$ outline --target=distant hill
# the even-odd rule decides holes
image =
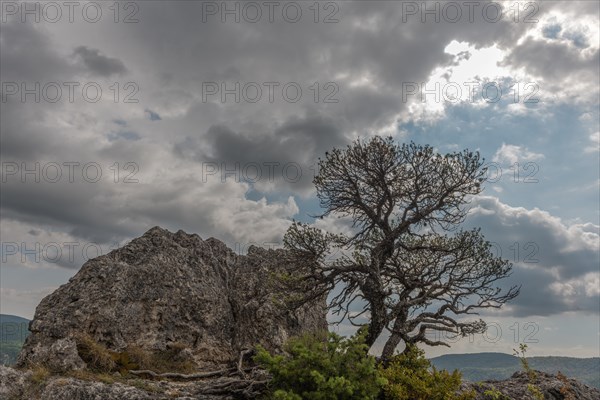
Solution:
[[[509,378],[515,372],[522,369],[518,357],[503,353],[475,353],[473,354],[450,354],[437,357],[431,359],[432,364],[438,369],[452,370],[457,369],[461,371],[464,379],[474,382],[491,379],[501,380]],[[547,356],[545,357],[528,357],[530,366],[534,369],[550,373],[555,373],[559,371],[569,377],[575,378],[593,387],[600,388],[600,358],[583,358]]]
[[[13,366],[26,338],[29,334],[28,325],[30,321],[21,317],[10,315],[0,314],[0,364]]]

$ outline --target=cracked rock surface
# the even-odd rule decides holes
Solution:
[[[284,311],[277,306],[268,285],[269,279],[281,266],[282,250],[268,250],[251,246],[247,255],[237,255],[220,241],[213,238],[203,240],[197,235],[180,231],[173,233],[156,226],[121,248],[86,262],[75,276],[41,301],[30,324],[31,335],[27,338],[17,364],[21,367],[34,364],[42,364],[59,373],[86,368],[78,353],[73,338],[75,334],[86,333],[111,351],[123,351],[131,345],[150,351],[162,351],[174,344],[185,347],[199,370],[211,370],[235,360],[242,350],[260,344],[270,350],[279,350],[288,337],[310,331],[327,329],[325,298],[315,301],[294,312]]]

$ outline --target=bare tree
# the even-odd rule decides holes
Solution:
[[[321,218],[331,215],[350,217],[353,222],[354,234],[349,236],[331,234],[308,225],[295,222],[283,238],[290,258],[286,284],[305,295],[294,299],[299,302],[329,293],[333,295],[329,305],[335,315],[354,324],[360,317],[369,319],[367,343],[371,347],[385,330],[391,333],[382,353],[384,359],[390,358],[401,341],[407,344],[420,342],[430,345],[448,345],[446,341],[431,339],[429,332],[444,332],[450,336],[484,332],[487,326],[482,320],[464,321],[461,315],[476,314],[480,308],[498,308],[518,295],[520,287],[512,287],[505,291],[496,286],[497,281],[510,275],[512,266],[508,261],[494,256],[479,230],[465,231],[455,229],[467,217],[469,197],[480,193],[486,172],[479,154],[466,151],[443,155],[437,154],[432,147],[413,144],[396,144],[392,138],[376,137],[366,142],[358,141],[344,149],[335,149],[320,160],[318,174],[313,181],[324,212]],[[337,257],[330,257],[335,248],[343,250]]]

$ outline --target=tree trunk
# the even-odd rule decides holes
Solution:
[[[366,340],[366,344],[370,347],[374,344],[387,325],[387,308],[385,302],[386,297],[383,291],[384,287],[381,281],[380,271],[385,264],[385,256],[382,255],[381,245],[380,243],[371,255],[371,270],[375,272],[370,274],[365,281],[365,283],[361,288],[364,296],[369,302],[371,316],[371,320],[369,324],[368,334]]]
[[[385,360],[389,360],[393,356],[396,349],[399,344],[400,344],[401,340],[401,335],[397,333],[392,333],[391,335],[386,342],[384,348],[382,352],[381,358]]]
[[[370,347],[374,344],[385,328],[386,324],[386,310],[384,301],[380,298],[374,298],[370,303],[371,320],[369,324],[368,333],[366,339],[366,344]]]
[[[402,333],[405,328],[405,324],[408,318],[408,310],[404,308],[399,309],[394,322],[391,334],[384,346],[381,357],[384,361],[389,359],[393,356],[395,351],[397,347],[403,339],[403,333]]]

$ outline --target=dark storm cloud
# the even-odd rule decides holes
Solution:
[[[54,183],[42,182],[36,184],[31,182],[33,178],[30,174],[28,184],[18,180],[9,179],[3,185],[3,190],[0,194],[3,218],[13,219],[36,226],[54,226],[59,230],[63,230],[83,240],[91,240],[103,243],[112,239],[116,236],[131,235],[136,230],[118,226],[115,221],[127,214],[116,210],[109,211],[109,204],[102,204],[101,197],[111,197],[115,195],[108,185],[102,188],[102,185],[85,182],[81,184]],[[95,207],[89,207],[90,203],[96,203]],[[99,190],[105,191],[100,196]],[[106,215],[110,212],[110,220]]]
[[[437,22],[431,17],[423,24],[419,15],[412,16],[405,21],[401,4],[396,2],[340,2],[339,23],[314,23],[310,14],[297,23],[291,24],[276,18],[275,22],[243,23],[221,23],[219,16],[202,23],[202,3],[194,2],[168,7],[160,2],[144,4],[144,20],[127,31],[128,42],[136,44],[136,50],[129,55],[128,65],[152,63],[155,76],[171,76],[152,97],[154,102],[174,103],[168,93],[193,92],[198,98],[203,82],[280,82],[299,82],[306,91],[302,101],[306,105],[312,98],[307,87],[315,82],[334,82],[339,88],[339,104],[317,104],[324,114],[345,116],[347,129],[362,134],[387,126],[392,118],[407,107],[402,98],[403,82],[425,82],[433,69],[450,61],[452,56],[444,53],[444,48],[451,40],[468,41],[478,47],[496,44],[506,47],[512,46],[529,24],[517,24],[506,18],[496,23],[487,22],[477,13],[474,23],[465,18],[456,23]],[[224,111],[221,122],[240,130],[247,123],[262,117],[264,111],[277,124],[290,117],[289,105],[279,99],[271,104],[264,102],[251,107],[227,103],[222,105]],[[354,82],[368,75],[373,81],[374,87],[357,87]],[[118,54],[125,54],[124,45],[117,42]],[[233,120],[237,118],[242,121],[236,127]],[[154,107],[154,111],[163,115],[160,108]],[[167,25],[170,29],[156,29]]]
[[[195,139],[188,137],[174,146],[174,151],[176,155],[193,159],[201,163],[213,163],[221,169],[234,169],[238,164],[241,169],[250,164],[257,164],[264,167],[266,172],[268,165],[273,165],[273,177],[278,186],[278,190],[292,189],[300,192],[310,189],[316,161],[325,151],[334,147],[340,147],[348,142],[339,123],[333,119],[314,113],[310,112],[302,117],[292,117],[270,132],[237,132],[224,125],[216,125],[209,128],[205,135]],[[298,182],[291,182],[285,176],[284,168],[289,162],[300,166],[302,175]]]
[[[86,67],[93,73],[100,76],[107,77],[116,74],[124,74],[128,71],[124,64],[121,60],[103,55],[98,49],[92,49],[85,46],[80,46],[75,49],[73,54],[82,60]]]
[[[599,306],[600,298],[597,294],[593,295],[586,295],[585,290],[577,290],[568,296],[556,289],[557,282],[556,277],[546,270],[539,268],[525,268],[521,265],[514,265],[512,276],[501,282],[500,286],[507,288],[512,285],[521,286],[520,294],[508,304],[508,314],[515,317],[550,316],[568,312],[600,313]]]
[[[2,218],[14,219],[33,226],[51,226],[58,231],[70,232],[82,240],[108,241],[141,233],[136,224],[125,226],[118,223],[120,219],[127,218],[129,211],[111,204],[118,196],[116,190],[122,189],[113,183],[111,166],[117,161],[123,166],[123,161],[139,161],[141,148],[134,149],[123,144],[126,140],[114,142],[128,154],[120,158],[102,154],[102,136],[90,134],[100,125],[97,118],[84,112],[70,112],[64,109],[64,105],[23,102],[10,98],[2,107],[0,150],[2,158],[2,188],[0,198]],[[101,170],[104,180],[97,182],[89,182],[95,180],[95,167],[91,168],[89,175],[83,175],[83,165],[88,163],[97,164]],[[44,168],[50,165],[59,165],[61,177],[54,183],[56,167]],[[70,171],[66,163],[80,163]],[[56,127],[57,116],[61,117],[62,126]],[[71,176],[74,182],[68,182]]]
[[[539,75],[554,83],[561,82],[567,77],[576,77],[583,73],[587,76],[597,82],[597,72],[599,53],[597,49],[591,54],[583,55],[578,47],[559,42],[552,41],[550,43],[529,38],[520,45],[514,48],[503,63],[525,68],[533,74]]]
[[[600,256],[598,226],[589,224],[580,224],[566,225],[558,218],[538,209],[529,210],[521,207],[512,207],[501,202],[496,198],[487,196],[476,199],[473,203],[474,208],[466,223],[470,226],[481,227],[486,239],[493,243],[493,253],[509,260],[515,264],[512,277],[501,283],[506,286],[523,284],[522,293],[511,304],[517,316],[557,314],[566,311],[578,311],[599,312],[598,305],[600,291],[593,291],[588,285],[598,271]]]
[[[472,224],[486,225],[486,234],[501,245],[503,254],[507,258],[514,257],[514,250],[508,247],[515,243],[519,243],[522,248],[528,243],[533,243],[538,246],[521,252],[519,262],[529,258],[531,266],[552,269],[561,279],[566,280],[581,277],[587,273],[597,271],[599,263],[598,234],[583,225],[566,225],[558,218],[553,216],[549,213],[538,209],[529,210],[521,207],[511,207],[500,202],[496,197],[483,197],[477,200],[473,215],[469,218]]]
[[[15,98],[9,97],[6,102],[2,103],[2,117],[0,120],[0,128],[1,132],[0,139],[0,154],[4,160],[11,159],[15,159],[23,161],[28,160],[34,160],[45,154],[61,151],[62,145],[53,137],[51,133],[38,123],[43,119],[48,111],[31,102],[21,102],[19,98]]]
[[[277,181],[276,191],[306,194],[312,187],[310,166],[329,148],[343,146],[356,136],[367,136],[389,126],[407,106],[402,100],[402,83],[426,81],[433,69],[451,62],[451,56],[443,52],[450,40],[467,41],[477,47],[496,45],[509,49],[529,26],[506,19],[496,23],[485,22],[479,12],[475,22],[437,23],[431,18],[424,24],[417,15],[403,23],[401,2],[340,2],[339,22],[334,24],[314,23],[310,13],[296,25],[278,19],[273,23],[221,23],[218,17],[202,23],[202,2],[144,2],[139,24],[77,24],[53,32],[51,24],[40,27],[17,23],[2,24],[2,79],[67,80],[87,72],[110,78],[130,71],[140,87],[140,105],[99,103],[68,106],[11,102],[3,104],[1,154],[7,160],[96,161],[106,169],[115,162],[135,161],[147,180],[125,191],[113,184],[19,186],[16,182],[3,187],[2,213],[33,225],[42,222],[81,237],[108,238],[139,235],[147,224],[199,231],[203,229],[221,235],[240,230],[241,223],[217,224],[211,215],[224,219],[240,209],[224,200],[235,196],[244,201],[245,191],[225,184],[212,188],[191,179],[202,162],[230,163],[297,162],[303,167],[302,179],[296,183]],[[200,89],[205,81],[275,82],[299,82],[306,94],[297,105],[281,101],[256,103],[203,103]],[[315,103],[307,87],[315,82],[334,82],[339,86],[338,104]],[[250,200],[242,205],[251,209],[252,219],[244,216],[243,223],[257,223],[256,215],[281,220],[289,217],[289,213]],[[116,127],[111,121],[127,121],[123,132],[136,132],[144,140],[106,140]],[[364,77],[372,80],[370,85],[359,84]],[[517,54],[514,62],[521,62],[524,56]]]
[[[506,20],[495,23],[486,22],[479,16],[473,23],[463,19],[457,23],[436,23],[431,17],[424,25],[418,16],[403,22],[402,7],[394,2],[345,2],[340,4],[340,22],[335,24],[316,24],[308,18],[296,24],[282,23],[221,23],[217,20],[199,24],[201,4],[188,4],[180,10],[174,7],[164,10],[157,4],[149,5],[144,14],[147,23],[136,29],[133,35],[144,39],[142,46],[152,45],[157,68],[168,71],[171,78],[164,86],[200,91],[202,82],[219,80],[249,82],[301,82],[306,87],[316,81],[333,81],[339,89],[337,104],[309,104],[319,110],[319,118],[298,115],[307,108],[306,102],[294,109],[281,100],[268,104],[249,105],[230,102],[198,105],[199,113],[211,106],[216,110],[202,120],[212,122],[203,131],[208,133],[179,138],[174,147],[177,155],[192,157],[202,162],[248,163],[253,162],[301,162],[304,166],[313,164],[317,156],[332,147],[345,144],[355,136],[368,136],[394,124],[394,117],[407,107],[402,98],[403,82],[425,82],[433,69],[450,61],[451,56],[443,52],[450,39],[471,41],[480,47],[495,43],[510,46],[527,26]],[[311,188],[309,174],[292,187],[302,191]],[[163,24],[177,27],[161,34],[151,27]],[[373,86],[355,85],[364,75],[372,79]],[[187,130],[198,132],[198,124]],[[293,124],[304,124],[302,130]],[[303,98],[312,100],[310,93]]]
[[[75,68],[69,64],[55,51],[51,37],[43,27],[22,23],[16,20],[2,23],[0,34],[0,73],[4,82],[13,80],[44,81],[51,81],[63,79],[74,74]]]

